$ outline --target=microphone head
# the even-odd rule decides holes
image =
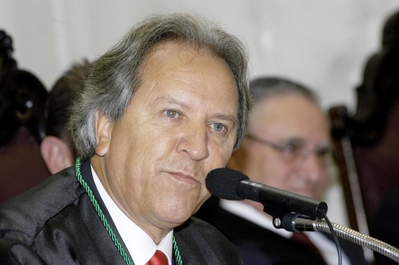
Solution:
[[[240,182],[240,181],[249,179],[247,176],[240,172],[229,168],[218,168],[209,172],[205,181],[206,182],[206,186],[211,193],[215,196],[223,199],[232,200],[241,200],[244,199],[237,195],[237,186]]]

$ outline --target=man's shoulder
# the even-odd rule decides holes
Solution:
[[[21,233],[28,237],[33,236],[39,232],[42,227],[46,224],[49,219],[57,215],[63,209],[77,200],[84,191],[80,186],[75,177],[73,168],[68,168],[46,179],[26,192],[0,204],[0,230],[3,235],[9,232],[15,234]]]

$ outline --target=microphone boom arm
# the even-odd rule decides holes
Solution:
[[[399,249],[396,248],[382,241],[372,237],[363,234],[351,229],[335,223],[331,223],[335,234],[339,237],[379,253],[399,263]],[[275,228],[283,228],[289,231],[297,232],[306,231],[316,231],[328,233],[332,233],[330,229],[326,222],[326,221],[319,219],[313,220],[306,216],[302,216],[297,214],[286,214],[283,219],[280,226],[275,224]],[[274,222],[277,220],[275,218]]]

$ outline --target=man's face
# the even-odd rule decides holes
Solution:
[[[245,140],[243,147],[245,159],[243,170],[251,179],[258,182],[316,199],[322,199],[327,181],[327,171],[324,157],[315,156],[315,150],[326,150],[329,142],[328,125],[323,113],[314,103],[298,95],[279,95],[263,100],[256,105],[250,116],[249,133],[257,137],[273,143],[284,148],[285,154],[277,149],[249,138]],[[305,154],[299,151],[297,155],[290,154],[293,146],[297,150],[305,150]]]
[[[230,70],[225,62],[205,51],[195,49],[172,42],[167,42],[157,47],[148,55],[143,68],[142,82],[122,118],[115,122],[107,122],[103,126],[97,121],[97,127],[105,127],[105,137],[97,136],[97,144],[96,154],[104,157],[93,160],[103,159],[103,168],[96,171],[110,195],[127,216],[146,230],[148,224],[162,229],[175,227],[189,218],[210,195],[205,185],[205,179],[209,171],[226,165],[231,155],[236,140],[238,96],[235,80]]]

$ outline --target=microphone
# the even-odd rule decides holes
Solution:
[[[284,214],[293,212],[311,217],[322,218],[327,214],[327,209],[328,207],[326,203],[315,200],[311,198],[300,195],[252,181],[244,174],[238,171],[228,168],[217,168],[208,173],[206,180],[206,186],[211,193],[217,197],[229,200],[240,200],[247,199],[259,202],[263,204],[265,208],[265,213],[267,208],[273,212],[281,212]]]

